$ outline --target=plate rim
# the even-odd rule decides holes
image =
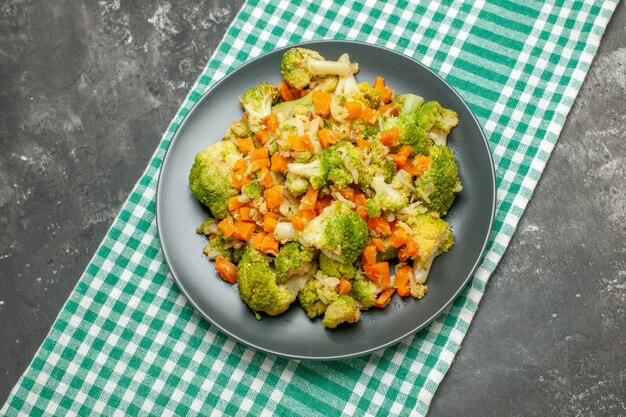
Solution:
[[[482,127],[471,108],[454,87],[449,84],[445,79],[428,66],[407,55],[384,46],[355,40],[341,39],[320,39],[294,43],[290,43],[284,46],[267,51],[249,60],[234,68],[219,80],[205,90],[195,103],[190,108],[179,123],[178,127],[166,149],[159,169],[155,199],[155,218],[159,243],[167,267],[179,289],[197,313],[222,332],[239,342],[253,349],[283,358],[312,361],[328,361],[353,358],[365,355],[388,348],[417,333],[429,325],[451,305],[465,289],[484,257],[492,234],[496,213],[497,193],[496,172],[492,153]],[[487,152],[491,177],[492,200],[490,206],[489,228],[482,243],[480,253],[469,272],[455,292],[449,297],[445,303],[418,326],[412,330],[375,347],[370,348],[347,354],[318,356],[290,354],[259,346],[252,342],[246,340],[221,326],[203,311],[194,300],[193,296],[186,290],[176,272],[171,268],[167,249],[163,243],[160,209],[161,204],[162,184],[161,177],[166,169],[171,154],[170,149],[178,139],[183,126],[209,93],[227,81],[239,71],[270,54],[279,53],[291,48],[324,43],[344,44],[351,45],[356,44],[374,49],[379,49],[394,54],[411,61],[436,77],[446,85],[466,108],[471,118],[478,128],[482,142]]]

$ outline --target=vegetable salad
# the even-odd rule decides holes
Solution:
[[[450,227],[443,218],[462,188],[454,155],[446,143],[447,136],[458,123],[457,114],[434,101],[426,102],[415,94],[396,94],[382,77],[359,83],[354,79],[359,67],[345,53],[335,61],[327,60],[314,50],[293,47],[282,55],[281,68],[283,79],[278,86],[266,82],[246,91],[240,100],[244,111],[241,120],[230,123],[223,140],[197,153],[189,178],[190,189],[197,200],[208,207],[211,214],[197,230],[209,239],[204,251],[223,280],[237,285],[241,298],[260,318],[262,313],[274,316],[282,313],[297,301],[311,319],[321,315],[323,325],[329,328],[358,321],[362,310],[385,307],[394,296],[422,298],[428,290],[426,280],[434,258],[452,248],[454,241]]]

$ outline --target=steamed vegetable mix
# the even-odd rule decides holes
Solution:
[[[370,82],[356,82],[358,67],[345,53],[335,61],[325,60],[318,52],[294,47],[283,54],[281,69],[283,79],[277,87],[267,82],[244,92],[240,100],[244,111],[241,120],[230,123],[223,140],[197,153],[189,178],[191,191],[197,200],[208,207],[211,215],[197,230],[209,239],[203,252],[214,262],[217,273],[226,281],[237,285],[242,299],[254,312],[278,316],[297,300],[310,318],[321,316],[323,325],[329,328],[358,321],[361,311],[371,307],[384,308],[396,296],[422,298],[428,290],[426,280],[434,258],[452,248],[454,241],[450,227],[443,218],[462,189],[454,156],[446,141],[448,134],[458,123],[457,114],[434,101],[426,102],[415,94],[396,94],[380,76]]]

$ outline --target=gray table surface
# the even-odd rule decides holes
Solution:
[[[148,161],[169,122],[240,6],[243,0],[157,2],[5,0],[0,5],[0,405],[33,356],[89,260]],[[597,416],[626,415],[626,185],[626,7],[620,3],[540,183],[507,252],[490,281],[484,298],[457,358],[434,399],[429,416],[469,415],[496,416],[510,415]]]

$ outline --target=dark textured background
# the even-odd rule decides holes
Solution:
[[[159,141],[160,137],[240,6],[243,0],[160,2],[7,0],[0,3],[0,405],[28,364]],[[501,415],[605,416],[626,415],[626,190],[626,8],[622,2],[614,16],[550,162],[505,257],[490,282],[483,301],[458,357],[436,396],[429,415]]]

